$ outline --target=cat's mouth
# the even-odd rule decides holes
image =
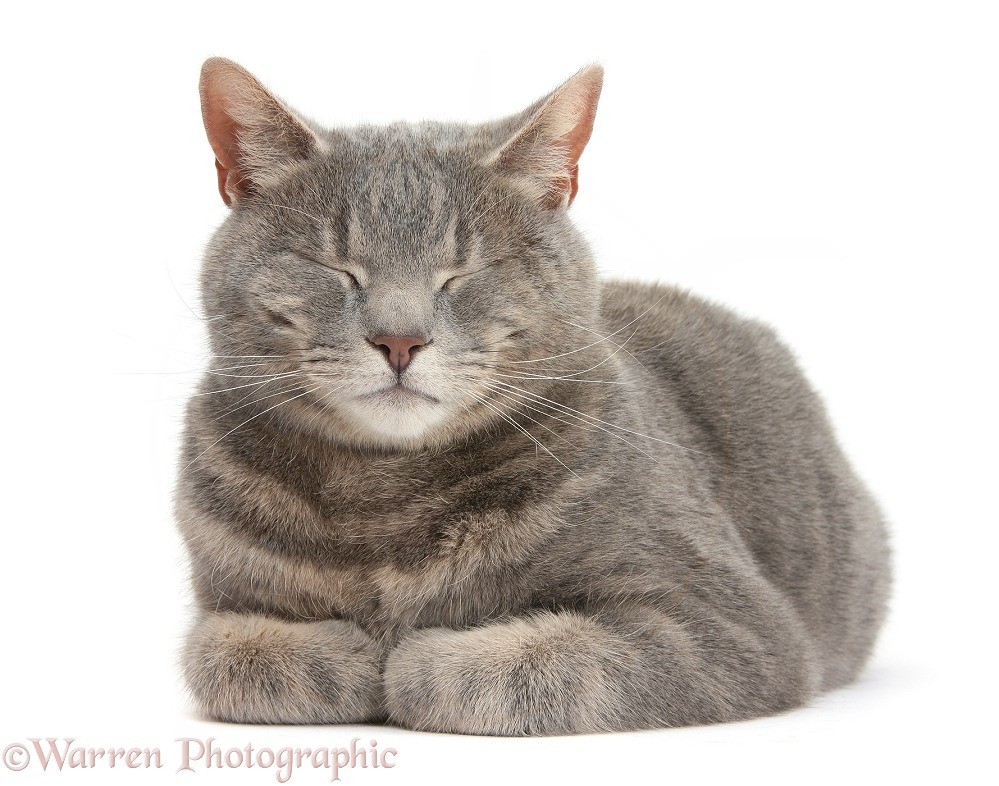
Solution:
[[[363,395],[362,398],[373,398],[396,403],[400,403],[413,400],[421,400],[439,404],[439,400],[431,395],[398,381],[396,384]]]

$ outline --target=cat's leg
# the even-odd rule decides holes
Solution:
[[[307,724],[373,721],[383,716],[379,650],[374,640],[353,622],[341,620],[290,622],[252,614],[232,613],[203,614],[189,634],[183,655],[186,681],[200,711],[209,718],[233,722]]]
[[[546,611],[465,630],[433,628],[414,631],[389,654],[385,675],[386,705],[391,720],[403,726],[426,730],[495,735],[541,735],[652,728],[733,720],[769,714],[801,705],[816,691],[819,677],[816,662],[800,635],[791,630],[763,632],[710,615],[681,618],[638,606],[586,613]]]

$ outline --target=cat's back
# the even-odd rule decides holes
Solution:
[[[628,354],[623,361],[650,419],[663,410],[679,421],[674,427],[693,443],[688,446],[703,452],[713,494],[768,580],[792,600],[821,650],[832,654],[825,681],[827,687],[848,681],[867,656],[884,614],[890,579],[887,539],[882,517],[872,497],[850,467],[834,435],[822,403],[802,373],[793,356],[770,327],[672,287],[633,282],[603,282],[602,311],[606,328]]]
[[[714,457],[725,457],[737,447],[748,449],[750,441],[761,450],[802,426],[822,431],[822,439],[832,439],[822,407],[791,354],[770,327],[672,286],[626,281],[604,281],[601,288],[601,309],[606,329],[620,349],[619,356],[644,401],[677,408],[688,418],[697,444],[692,446]],[[774,460],[782,453],[775,449]]]
[[[618,354],[644,399],[677,405],[695,423],[698,448],[718,457],[752,441],[762,450],[767,445],[783,444],[785,450],[775,450],[774,460],[799,446],[785,443],[789,434],[806,428],[817,441],[836,444],[822,404],[804,376],[791,353],[771,327],[675,287],[637,282],[602,281],[601,308],[606,330],[620,349]]]

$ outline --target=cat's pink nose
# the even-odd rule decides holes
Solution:
[[[371,339],[371,343],[375,345],[385,356],[390,366],[400,375],[406,370],[411,361],[413,355],[420,348],[426,345],[426,341],[418,337],[380,336]]]

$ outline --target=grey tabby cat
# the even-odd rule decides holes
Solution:
[[[590,66],[517,116],[478,125],[423,123],[327,130],[291,111],[236,63],[214,57],[201,71],[203,114],[229,216],[208,246],[202,281],[214,362],[189,406],[177,498],[177,518],[188,548],[199,615],[183,650],[187,683],[203,716],[226,721],[305,724],[386,721],[415,729],[495,735],[547,735],[676,726],[751,718],[800,706],[817,693],[852,681],[868,657],[885,614],[890,559],[881,515],[838,447],[821,404],[772,330],[672,288],[597,280],[590,252],[566,213],[577,191],[578,161],[591,132],[603,76]]]

